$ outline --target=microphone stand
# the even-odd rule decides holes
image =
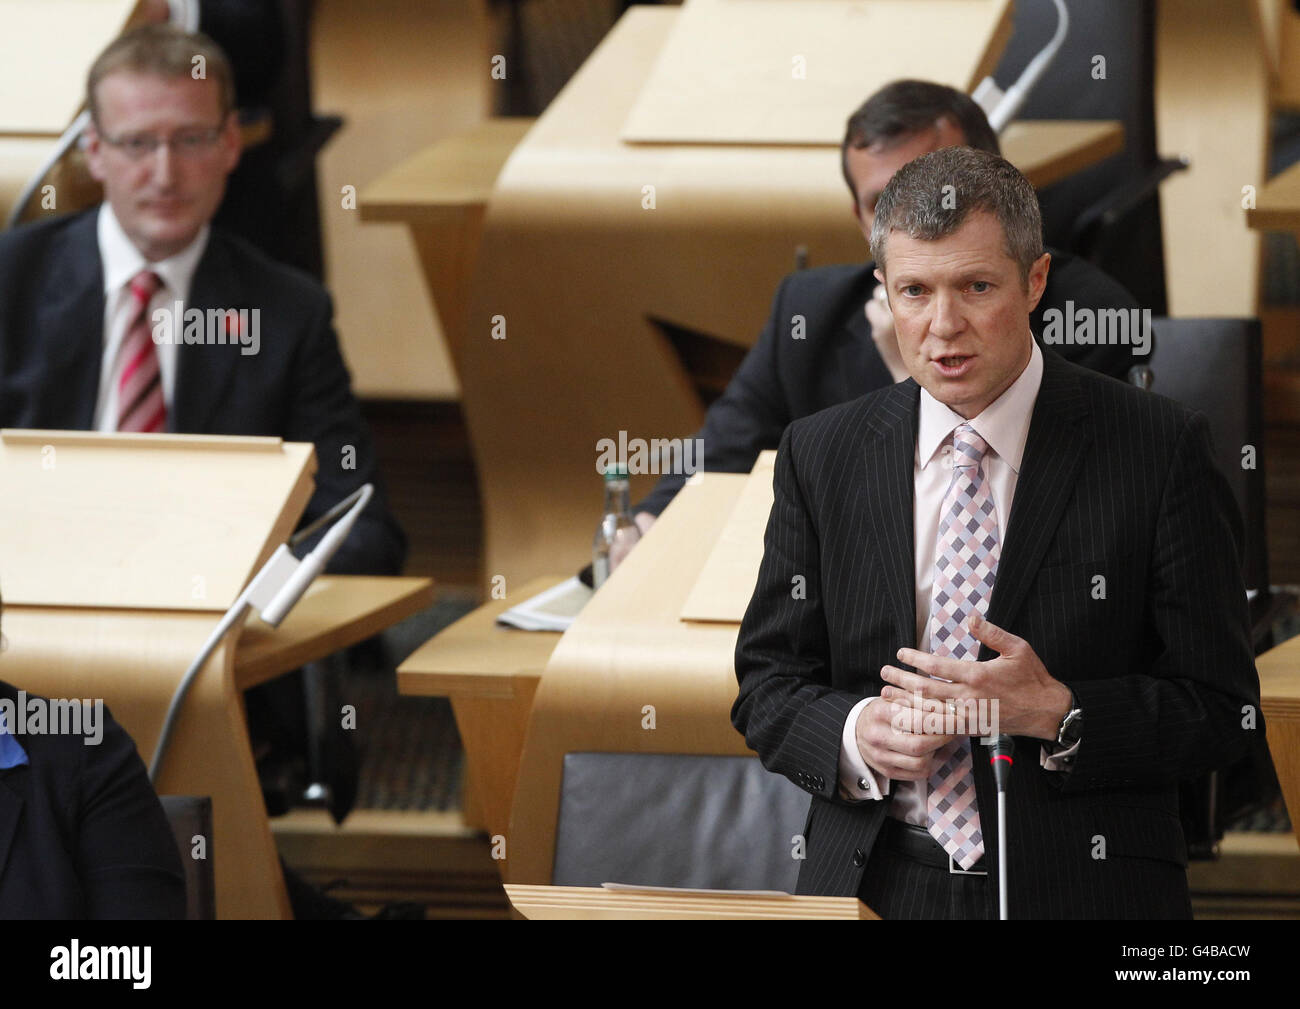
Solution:
[[[1008,920],[1007,878],[1009,845],[1006,825],[1006,797],[1013,765],[1014,739],[1008,735],[1000,735],[985,744],[990,748],[990,761],[997,789],[998,860],[999,898],[1000,920]]]

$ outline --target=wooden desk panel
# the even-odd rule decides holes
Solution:
[[[1259,656],[1256,663],[1261,685],[1261,702],[1269,747],[1298,843],[1300,843],[1300,635]]]
[[[558,575],[535,579],[500,600],[491,600],[431,638],[398,668],[398,688],[404,695],[449,696],[466,755],[466,781],[464,809],[466,823],[494,835],[506,833],[523,744],[538,681],[562,635],[554,632],[528,632],[495,624],[499,613],[567,579]]]
[[[429,578],[332,575],[319,577],[278,628],[272,628],[255,618],[248,619],[238,640],[233,671],[237,688],[244,690],[362,641],[433,604],[434,582]]]

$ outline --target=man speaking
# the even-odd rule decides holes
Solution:
[[[953,146],[911,161],[888,182],[876,206],[871,245],[910,379],[792,423],[781,440],[763,563],[735,651],[739,691],[732,720],[767,767],[812,792],[800,893],[858,896],[884,918],[996,918],[999,838],[987,748],[939,714],[986,703],[1002,732],[1019,738],[1007,812],[1011,917],[1190,917],[1185,845],[1178,816],[1177,782],[1239,757],[1262,727],[1240,562],[1241,523],[1225,480],[1213,466],[1206,418],[1163,398],[1041,353],[1028,322],[1050,268],[1034,189],[1010,164],[988,152]]]

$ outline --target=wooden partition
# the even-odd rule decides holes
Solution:
[[[765,93],[786,93],[792,106],[760,130],[700,142],[709,123],[692,122],[692,135],[649,141],[628,126],[656,76],[662,81],[679,24],[693,8],[632,7],[535,124],[507,121],[470,128],[397,166],[361,193],[363,218],[408,221],[455,363],[484,506],[487,580],[500,574],[512,586],[553,571],[572,570],[586,554],[600,503],[596,445],[601,438],[687,438],[701,423],[704,407],[685,353],[668,340],[662,322],[702,335],[706,346],[736,352],[752,345],[766,318],[777,283],[801,261],[814,267],[868,257],[840,172],[839,145],[843,120],[867,95],[897,73],[897,65],[863,63],[852,78],[824,73],[840,40],[818,38],[793,5],[771,1],[764,11],[790,10],[810,77],[794,78],[789,58],[763,78]],[[892,18],[933,25],[929,46],[903,51],[910,74],[972,86],[1002,51],[1009,5],[998,1],[923,4],[846,2],[837,11],[862,10],[892,31]],[[1119,150],[1123,139],[1118,123],[1017,123],[1007,132],[1005,152],[1037,186],[1049,184]],[[838,111],[818,125],[815,144],[789,124],[805,85]],[[634,500],[650,490],[655,474],[632,475]],[[691,78],[680,85],[699,89],[708,82]],[[712,103],[696,95],[701,111]]]
[[[640,544],[594,597],[558,643],[537,689],[520,763],[503,872],[509,883],[550,884],[564,755],[570,752],[630,752],[680,754],[751,755],[743,739],[730,723],[729,712],[737,691],[733,659],[739,624],[681,620],[684,605],[749,478],[744,475],[704,473],[689,482]]]

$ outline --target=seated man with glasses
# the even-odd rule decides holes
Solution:
[[[241,152],[232,73],[227,57],[209,38],[156,24],[121,35],[98,56],[87,77],[87,103],[93,119],[84,139],[90,173],[104,185],[104,203],[89,212],[46,220],[0,235],[0,427],[276,436],[316,444],[316,490],[303,520],[311,521],[365,482],[376,482],[376,459],[332,326],[331,298],[315,281],[209,225]],[[331,571],[392,575],[402,569],[406,539],[378,493],[334,558]]]
[[[378,484],[377,459],[333,328],[331,299],[319,283],[210,224],[241,153],[232,72],[226,56],[210,39],[163,24],[130,31],[107,46],[88,71],[87,104],[93,120],[84,137],[89,169],[105,190],[102,205],[80,214],[55,216],[0,235],[0,427],[281,437],[316,446],[315,490],[302,519],[310,523],[367,481]],[[262,773],[276,794],[289,791],[306,749],[302,685],[296,678],[285,678],[249,692],[250,730],[273,749],[262,757]],[[378,491],[330,563],[332,573],[384,575],[401,573],[406,540]],[[330,719],[324,773],[342,809],[351,804],[356,760],[349,733]]]

